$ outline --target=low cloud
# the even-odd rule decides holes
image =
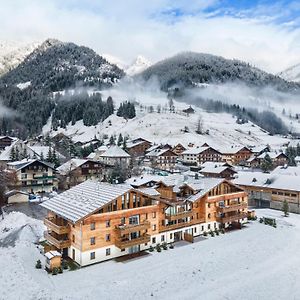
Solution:
[[[211,7],[216,7],[221,1],[211,0],[207,1],[197,0],[188,2],[179,0],[159,0],[147,1],[131,0],[125,1],[117,0],[110,2],[102,0],[97,1],[87,0],[68,0],[64,1],[56,0],[14,0],[1,2],[0,19],[1,30],[0,39],[19,40],[25,42],[41,40],[52,37],[85,45],[93,48],[99,53],[108,53],[128,62],[132,61],[138,54],[142,54],[154,62],[179,52],[187,50],[221,55],[227,58],[236,58],[247,61],[256,66],[268,71],[276,73],[300,61],[300,34],[297,18],[291,19],[286,17],[288,12],[296,9],[292,6],[284,6],[285,14],[281,14],[284,7],[272,6],[268,18],[266,8],[260,6],[256,13],[256,8],[238,13],[219,9],[208,11]]]

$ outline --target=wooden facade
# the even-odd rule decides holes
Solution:
[[[229,182],[220,180],[218,184],[201,196],[197,196],[197,191],[187,184],[180,185],[180,191],[175,192],[174,187],[158,181],[155,187],[160,196],[151,196],[141,187],[129,191],[106,204],[93,213],[74,223],[66,220],[54,212],[49,210],[45,223],[47,229],[45,236],[48,242],[56,247],[63,255],[68,256],[81,265],[86,265],[124,255],[135,253],[164,242],[171,243],[183,239],[192,239],[206,231],[215,230],[222,227],[227,227],[234,223],[239,223],[245,221],[247,210],[247,194],[240,188]]]
[[[145,156],[147,150],[151,147],[151,142],[141,138],[133,140],[131,142],[127,144],[127,152],[133,157]]]
[[[222,156],[223,160],[224,161],[232,165],[246,164],[246,162],[253,154],[251,150],[246,147],[243,147],[235,150],[234,148],[230,149],[230,151],[226,151],[222,152]]]

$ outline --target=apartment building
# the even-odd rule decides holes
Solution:
[[[54,173],[54,167],[50,164],[34,159],[22,159],[24,160],[7,163],[8,171],[15,173],[16,177],[16,181],[14,189],[33,194],[38,193],[50,192],[57,189],[57,182],[56,177]]]
[[[60,251],[64,256],[68,256],[82,266],[145,250],[160,243],[172,243],[184,239],[190,241],[204,232],[218,228],[239,225],[247,219],[247,194],[240,188],[225,180],[216,178],[206,178],[196,179],[185,182],[183,176],[178,175],[163,177],[152,177],[131,179],[131,184],[111,184],[88,180],[53,198],[41,204],[49,212],[44,222],[48,229],[44,236],[54,250]]]
[[[209,161],[214,162],[221,162],[222,160],[222,155],[220,152],[209,146],[203,146],[199,147],[194,147],[186,150],[181,153],[181,159],[183,164],[190,165],[199,166],[204,163]]]

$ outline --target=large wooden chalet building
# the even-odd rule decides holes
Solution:
[[[133,179],[128,183],[116,185],[88,180],[53,198],[41,204],[48,212],[45,222],[47,229],[45,237],[52,248],[60,251],[64,256],[68,256],[82,266],[145,250],[160,243],[171,243],[181,240],[193,241],[195,237],[207,232],[233,225],[240,226],[242,222],[247,220],[247,195],[242,189],[223,179],[213,178],[190,179],[186,181],[182,175],[172,175],[164,177],[156,177],[152,176]]]

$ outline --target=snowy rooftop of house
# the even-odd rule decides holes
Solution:
[[[130,157],[130,155],[121,148],[117,146],[111,146],[111,147],[107,149],[104,153],[100,154],[100,157]]]
[[[253,155],[247,159],[247,162],[251,162],[255,160],[256,158],[257,160],[257,156]]]
[[[11,139],[12,140],[18,140],[18,138],[16,137],[7,136],[3,135],[5,136],[0,136],[0,139],[7,138]]]
[[[236,145],[231,147],[226,147],[220,148],[220,146],[217,150],[223,154],[234,154],[238,152],[244,148],[248,148],[247,147],[240,145]]]
[[[132,140],[127,143],[127,148],[130,148],[141,144],[145,142],[149,142],[148,141],[142,138],[139,138]]]
[[[278,156],[283,154],[284,156],[285,154],[281,152],[265,152],[258,156],[258,158],[262,159],[265,158],[266,155],[269,155],[271,159],[274,159],[278,157]]]
[[[295,159],[296,162],[300,161],[300,156],[296,156]]]
[[[162,155],[168,151],[170,151],[170,149],[156,149],[152,150],[153,151],[147,153],[147,156],[150,157],[156,157]],[[178,156],[175,154],[174,152],[174,156]]]
[[[96,157],[96,153],[95,152],[91,152],[87,157],[87,159],[94,159]]]
[[[146,152],[149,153],[156,149],[157,149],[162,146],[157,144],[155,145],[153,145],[149,148],[148,148]]]
[[[149,187],[145,188],[140,188],[134,189],[141,192],[147,195],[152,196],[160,196],[160,193],[153,188],[148,188]]]
[[[39,162],[39,163],[43,164],[48,167],[52,168],[54,167],[50,164],[36,159],[23,159],[23,160],[11,162],[7,163],[8,166],[18,171],[19,170],[30,165],[31,164],[35,162]]]
[[[98,152],[103,152],[108,150],[108,147],[105,145],[103,145],[99,147],[95,150]]]
[[[269,147],[267,146],[262,145],[258,145],[254,147],[251,147],[251,151],[254,153],[259,153],[263,151]]]
[[[210,173],[219,174],[227,169],[231,170],[232,172],[236,172],[229,167],[227,166],[220,166],[214,165],[216,166],[207,166],[201,169],[200,172],[203,173]]]
[[[63,255],[57,251],[48,251],[50,252],[46,252],[45,255],[46,258],[51,259],[55,257],[59,257],[57,256],[61,257]]]
[[[234,184],[247,186],[271,188],[276,189],[285,190],[300,191],[299,178],[296,176],[276,174],[270,173],[271,174],[259,172],[238,172],[238,178],[232,181]]]
[[[65,175],[67,175],[69,172],[74,170],[78,167],[82,165],[88,161],[87,159],[70,159],[70,160],[58,167],[57,170],[60,174]]]
[[[182,152],[182,155],[197,155],[210,148],[208,147],[195,147],[191,148]]]
[[[87,216],[88,215],[93,213],[99,209],[106,204],[127,192],[133,189],[129,184],[115,184],[103,183],[96,181],[88,180],[40,204],[41,206],[74,223]]]
[[[300,166],[279,166],[275,168],[271,173],[272,174],[296,176],[300,176]],[[300,178],[299,179],[300,181]]]
[[[208,161],[204,162],[202,165],[201,163],[201,168],[210,167],[218,167],[223,166],[232,167],[229,163],[225,162],[219,162]]]

